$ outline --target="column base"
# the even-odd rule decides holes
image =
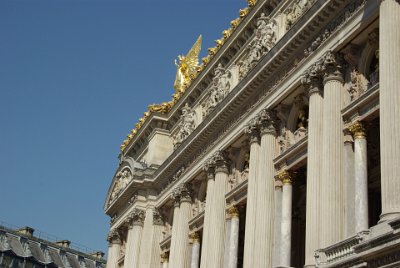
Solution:
[[[378,224],[384,222],[392,220],[396,218],[399,218],[400,216],[400,212],[398,211],[394,212],[390,212],[382,213],[380,216],[380,221],[379,219]]]

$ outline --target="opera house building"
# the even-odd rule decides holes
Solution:
[[[104,207],[105,213],[110,216],[109,247],[107,268],[200,268],[339,267],[400,267],[400,0],[249,0],[227,30],[221,29],[222,35],[204,58],[199,59],[202,37],[198,38],[187,54],[179,56],[176,62],[177,70],[172,99],[160,104],[151,104],[121,145],[118,166],[110,184]]]

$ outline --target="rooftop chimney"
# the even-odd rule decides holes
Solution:
[[[71,242],[68,240],[62,240],[54,242],[59,246],[66,247],[64,248],[69,248]]]
[[[34,230],[33,228],[26,226],[24,227],[23,227],[19,229],[15,230],[19,233],[27,236],[31,236],[29,237],[33,236]]]
[[[102,257],[106,254],[105,253],[101,251],[97,251],[97,252],[90,253],[90,255],[94,257],[99,259],[104,258]]]

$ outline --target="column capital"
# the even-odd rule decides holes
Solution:
[[[323,70],[324,70],[323,63],[322,59],[319,59],[319,60],[308,68],[303,75],[301,79],[301,82],[308,92],[309,97],[315,93],[322,94],[322,90],[323,86],[322,82]]]
[[[342,56],[337,53],[330,50],[329,50],[322,56],[324,75],[323,83],[325,84],[329,81],[334,80],[339,81],[343,83],[344,81],[342,71],[344,63]]]
[[[189,238],[192,242],[193,243],[197,242],[198,244],[200,241],[200,236],[198,232],[194,232],[190,234],[189,233]]]
[[[219,150],[213,154],[213,160],[215,164],[215,170],[216,174],[218,172],[228,173],[228,169],[230,162],[230,161],[225,150]]]
[[[348,127],[349,130],[352,134],[355,140],[356,139],[365,139],[366,137],[366,133],[365,128],[361,122],[357,120]]]
[[[246,126],[245,130],[244,131],[250,138],[250,144],[259,142],[259,134],[260,136],[259,129],[259,117],[257,116],[253,118],[252,118]]]
[[[163,217],[158,209],[154,209],[153,212],[153,225],[155,225],[164,226],[164,222]]]
[[[145,217],[145,213],[143,210],[135,208],[129,215],[125,221],[128,226],[128,228],[131,228],[136,225],[137,226],[143,226],[144,221]]]
[[[202,168],[206,173],[207,175],[207,180],[212,179],[214,179],[215,171],[215,165],[214,161],[213,156],[212,156],[205,160],[205,161]]]
[[[276,136],[277,132],[276,128],[278,121],[278,119],[275,112],[269,109],[265,108],[259,113],[259,117],[261,130],[260,132],[262,136],[266,134],[271,134],[275,136]]]
[[[174,207],[177,207],[175,206],[179,207],[180,203],[180,196],[181,198],[179,188],[175,188],[172,192],[171,194],[171,198],[174,202]]]
[[[227,211],[228,217],[231,218],[239,218],[239,212],[238,208],[234,205],[233,205],[229,207]]]
[[[118,229],[111,229],[107,235],[107,240],[109,243],[109,245],[116,244],[121,244],[121,240],[120,235]]]
[[[287,170],[281,170],[275,177],[275,178],[277,181],[281,181],[283,185],[291,185],[293,180],[293,172],[291,172]]]
[[[180,197],[180,202],[192,202],[192,194],[193,194],[191,189],[191,185],[188,183],[183,183],[179,185]]]

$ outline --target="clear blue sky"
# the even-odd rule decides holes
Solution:
[[[0,220],[19,226],[29,226],[98,250],[107,251],[106,234],[109,227],[109,218],[103,214],[104,199],[118,162],[119,146],[150,103],[168,101],[173,91],[172,87],[176,70],[173,62],[177,55],[186,53],[199,35],[203,34],[203,57],[207,48],[214,46],[213,40],[220,38],[222,31],[229,27],[229,22],[237,17],[239,9],[246,6],[245,0],[157,0],[151,1],[125,0],[0,0],[0,203]]]

